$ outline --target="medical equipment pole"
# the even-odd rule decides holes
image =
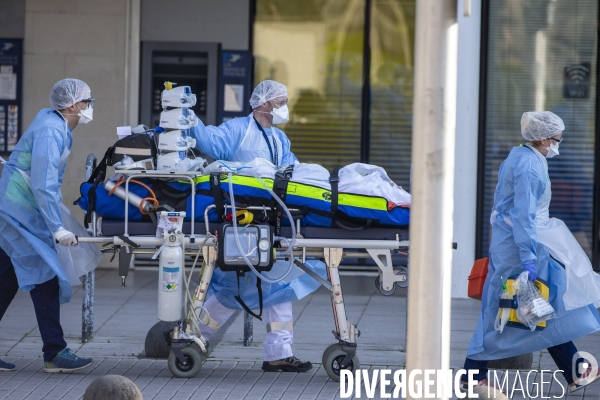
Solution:
[[[411,244],[408,301],[407,344],[407,372],[418,369],[449,370],[451,280],[452,264],[453,201],[457,70],[457,0],[419,0],[416,4],[413,123],[412,153],[413,175],[411,190],[413,198],[411,210],[410,235]],[[447,399],[447,393],[442,393],[441,399]]]

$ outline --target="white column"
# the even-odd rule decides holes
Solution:
[[[140,40],[141,22],[141,0],[127,0],[126,28],[125,65],[125,73],[124,88],[125,92],[124,111],[124,125],[130,125],[135,126],[139,124],[139,91],[140,69],[140,48],[141,44]]]
[[[412,162],[413,166],[411,223],[410,232],[411,249],[408,303],[407,361],[406,368],[409,372],[415,369],[449,369],[451,277],[452,273],[453,208],[456,109],[457,51],[457,0],[420,0],[416,2],[415,65]]]
[[[463,2],[469,0],[459,0],[458,28],[458,85],[457,89],[456,154],[454,194],[454,234],[453,239],[458,245],[458,249],[453,252],[452,283],[452,298],[467,298],[467,279],[475,258],[477,190],[478,135],[480,60],[481,14],[481,0],[471,0],[471,15],[467,18],[459,11],[463,9]]]

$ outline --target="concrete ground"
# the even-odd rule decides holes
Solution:
[[[79,355],[95,359],[92,367],[70,374],[47,374],[43,372],[42,345],[29,295],[20,291],[0,323],[0,358],[17,364],[16,371],[0,373],[0,399],[79,399],[92,381],[105,374],[120,374],[134,381],[143,393],[144,399],[333,399],[340,398],[340,384],[329,380],[321,364],[321,356],[326,347],[336,342],[331,332],[334,328],[328,291],[322,289],[294,304],[295,329],[294,355],[313,363],[314,368],[306,373],[265,373],[261,370],[265,332],[262,322],[254,320],[254,343],[249,347],[243,347],[243,313],[234,314],[232,322],[220,336],[220,341],[211,343],[211,353],[201,372],[194,379],[178,379],[171,376],[166,361],[146,358],[144,352],[144,342],[147,331],[156,323],[157,270],[138,270],[131,273],[126,288],[120,287],[120,280],[115,270],[98,270],[96,275],[95,332],[91,342],[81,345],[81,286],[75,289],[72,301],[62,307],[61,319],[69,347]],[[358,354],[362,368],[399,370],[404,368],[406,335],[406,293],[399,290],[394,296],[384,297],[375,289],[373,277],[342,277],[348,319],[358,324],[361,333]],[[468,344],[477,321],[480,302],[473,300],[454,300],[452,306],[451,367],[462,367]],[[530,393],[515,392],[513,398],[539,398],[541,374],[537,371],[556,368],[547,351],[534,353],[534,372],[529,375]],[[579,347],[600,359],[600,332],[575,342]],[[600,399],[600,382],[567,397],[572,398]],[[544,396],[561,396],[562,387],[546,375],[543,392]],[[521,371],[520,375],[525,386],[528,371]],[[509,372],[509,382],[514,382],[516,372]],[[374,398],[382,397],[377,386]],[[366,396],[363,385],[362,398]]]

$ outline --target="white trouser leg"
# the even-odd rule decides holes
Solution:
[[[215,320],[221,326],[226,323],[228,319],[232,316],[235,311],[234,309],[231,309],[224,306],[217,300],[216,296],[212,296],[207,299],[204,305],[204,307],[208,312],[211,318]],[[209,327],[199,323],[199,327],[202,333],[203,337],[207,340],[209,340],[215,335],[216,331]]]
[[[265,309],[263,313],[263,319],[267,326],[267,334],[266,339],[263,343],[264,347],[264,361],[268,361],[279,360],[293,356],[291,345],[293,342],[293,327],[292,302],[284,302]]]

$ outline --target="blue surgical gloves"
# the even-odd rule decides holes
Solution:
[[[529,274],[528,279],[534,283],[537,277],[537,273],[535,265],[532,263],[528,263],[523,265],[524,270],[529,272]]]

